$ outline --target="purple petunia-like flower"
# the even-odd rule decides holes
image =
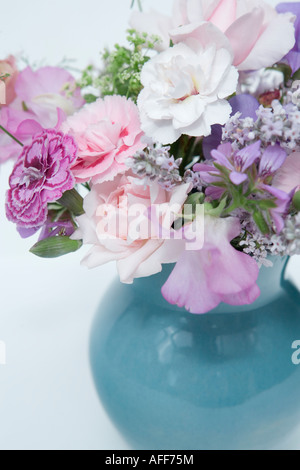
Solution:
[[[248,146],[237,152],[234,152],[231,143],[228,143],[220,145],[217,150],[212,150],[211,155],[216,163],[222,166],[230,171],[230,179],[233,184],[238,185],[248,180],[247,170],[256,162],[261,155],[261,142],[258,141],[253,144]],[[194,171],[200,171],[204,182],[211,183],[218,182],[222,177],[219,170],[218,170],[212,165],[199,163],[194,166]]]
[[[73,189],[75,184],[75,180],[70,169],[71,164],[73,164],[77,156],[77,147],[74,139],[70,136],[54,130],[47,130],[34,138],[31,145],[24,147],[23,151],[15,165],[9,181],[10,188],[7,193],[6,204],[6,214],[8,219],[18,225],[18,227],[28,229],[40,227],[46,222],[48,213],[47,204],[56,201],[61,198],[65,191]]]

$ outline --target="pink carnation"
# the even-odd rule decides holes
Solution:
[[[18,225],[18,227],[30,229],[42,226],[46,222],[47,216],[47,204],[60,199],[65,191],[70,190],[74,187],[75,181],[70,169],[70,166],[76,158],[77,147],[72,137],[53,130],[49,130],[35,137],[31,145],[24,148],[22,153],[16,163],[9,181],[10,188],[7,193],[6,206],[6,214],[8,219]]]
[[[192,313],[197,314],[206,313],[215,308],[222,302],[232,305],[240,305],[251,304],[260,296],[260,291],[256,283],[259,271],[256,261],[244,253],[238,251],[229,243],[242,232],[239,220],[233,217],[222,219],[206,215],[204,221],[205,243],[193,251],[184,251],[162,290],[163,295],[169,303],[184,307]],[[185,227],[185,235],[189,240],[192,225]]]
[[[95,183],[113,180],[115,176],[125,172],[127,168],[125,163],[127,158],[133,156],[138,151],[145,147],[141,140],[143,134],[140,125],[139,113],[136,106],[132,101],[120,96],[109,96],[104,99],[99,99],[94,103],[87,106],[76,114],[70,117],[62,127],[63,131],[73,135],[78,145],[78,158],[72,170],[78,182],[85,182],[91,180]]]

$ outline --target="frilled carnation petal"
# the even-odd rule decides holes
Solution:
[[[145,146],[142,142],[142,132],[138,110],[136,106],[132,101],[120,96],[108,96],[104,99],[100,99],[86,107],[76,114],[70,117],[62,127],[62,130],[72,135],[76,140],[78,147],[78,157],[72,168],[74,174],[77,182],[85,182],[91,180],[95,183],[110,181],[116,176],[125,172],[126,168],[125,162],[128,157],[133,155]]]
[[[71,136],[65,136],[61,133],[53,130],[49,130],[35,137],[30,146],[24,147],[23,151],[15,165],[9,181],[10,187],[7,193],[6,204],[6,211],[8,219],[17,224],[19,228],[25,228],[27,229],[41,227],[45,222],[47,218],[47,203],[60,199],[65,191],[70,190],[74,187],[75,181],[70,169],[70,164],[76,157],[77,147]]]
[[[196,26],[192,25],[180,28],[172,36],[175,41],[182,41],[155,57],[144,65],[141,75],[141,81],[144,87],[138,98],[138,102],[143,130],[147,135],[163,144],[169,144],[174,142],[183,134],[198,137],[210,135],[213,124],[225,124],[231,114],[231,106],[225,98],[232,94],[236,91],[238,76],[237,70],[232,65],[232,56],[229,43],[219,30],[212,25],[205,23]],[[189,33],[193,35],[185,40]]]

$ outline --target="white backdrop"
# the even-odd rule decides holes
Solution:
[[[113,427],[99,403],[91,378],[88,359],[88,344],[91,322],[102,295],[115,275],[115,269],[112,265],[89,272],[78,265],[83,252],[57,260],[47,261],[36,258],[28,253],[31,243],[20,239],[13,226],[4,219],[4,196],[11,164],[6,164],[0,171],[0,341],[6,342],[7,366],[0,365],[0,449],[126,449],[126,445]],[[0,33],[0,58],[19,53],[27,56],[31,62],[43,62],[56,66],[64,57],[77,59],[76,67],[83,67],[91,61],[97,61],[102,48],[124,40],[131,0],[18,0],[2,1]],[[143,0],[145,9],[153,7],[166,12],[170,11],[172,0]],[[293,260],[289,275],[299,282],[300,262],[298,258]],[[297,438],[295,434],[284,446],[297,446]]]

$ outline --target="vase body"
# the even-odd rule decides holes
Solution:
[[[276,258],[273,268],[261,268],[259,282],[262,292],[261,297],[252,306],[234,307],[223,304],[213,311],[205,315],[193,315],[182,309],[169,305],[161,296],[160,290],[173,267],[168,267],[159,275],[137,281],[131,286],[121,285],[118,281],[109,291],[101,304],[93,325],[90,346],[91,365],[95,382],[100,398],[112,420],[133,449],[170,450],[247,450],[272,449],[300,423],[300,367],[292,362],[292,344],[300,338],[300,294],[292,284],[284,280],[285,259]]]

